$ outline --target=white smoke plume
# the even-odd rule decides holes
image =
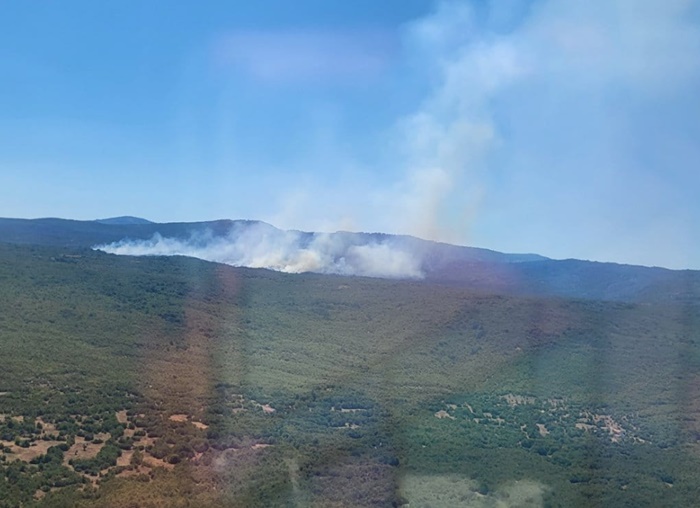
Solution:
[[[401,33],[400,87],[409,90],[419,82],[422,88],[399,118],[383,129],[381,155],[354,154],[346,145],[363,148],[362,143],[340,143],[342,132],[326,124],[317,144],[326,147],[320,163],[304,160],[282,180],[279,212],[254,214],[286,227],[326,230],[348,223],[355,229],[403,233],[451,243],[482,245],[502,251],[537,251],[552,257],[572,257],[685,268],[699,263],[700,237],[696,232],[700,211],[692,190],[699,188],[700,132],[700,0],[619,0],[596,2],[569,0],[442,0],[431,13],[406,25]],[[332,178],[325,179],[312,176],[326,173],[326,167],[334,167]],[[309,167],[319,168],[310,178],[298,178]]]
[[[195,235],[186,240],[164,237],[156,233],[152,238],[145,240],[122,240],[111,244],[96,246],[95,249],[114,254],[138,256],[165,256],[182,255],[239,267],[262,268],[289,273],[301,273],[308,272],[388,278],[421,278],[423,274],[421,268],[421,256],[411,251],[397,239],[389,238],[378,241],[358,242],[360,237],[351,233],[303,233],[295,231],[283,231],[262,223],[252,225],[234,226],[226,236],[215,236],[210,233]]]

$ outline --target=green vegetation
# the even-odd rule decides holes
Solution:
[[[435,506],[515,504],[538,506],[692,506],[700,496],[697,472],[700,465],[700,314],[694,302],[645,304],[504,295],[433,283],[312,275],[288,275],[262,270],[238,269],[186,258],[130,258],[77,249],[0,244],[0,476],[0,506],[319,506]]]

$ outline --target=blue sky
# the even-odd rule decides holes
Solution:
[[[700,269],[700,80],[700,2],[691,0],[622,0],[585,2],[564,0],[432,1],[423,0],[334,2],[302,0],[243,2],[6,2],[0,22],[0,216],[89,219],[128,214],[165,222],[257,217],[281,227],[331,231],[339,229],[397,232],[510,252],[535,252],[558,258],[577,258]]]

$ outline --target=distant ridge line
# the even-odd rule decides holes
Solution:
[[[143,218],[132,216],[120,216],[96,220],[94,221],[103,224],[127,225],[140,224],[154,224],[154,222]]]

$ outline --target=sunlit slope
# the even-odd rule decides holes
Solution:
[[[37,503],[49,506],[185,506],[189,499],[198,506],[388,506],[442,496],[444,507],[458,499],[476,506],[519,500],[558,506],[690,506],[698,496],[696,439],[700,434],[700,356],[698,312],[691,303],[640,304],[508,295],[422,281],[393,281],[355,277],[283,274],[265,270],[239,269],[193,259],[113,256],[90,250],[0,244],[0,406],[5,482],[0,482],[0,506]]]

